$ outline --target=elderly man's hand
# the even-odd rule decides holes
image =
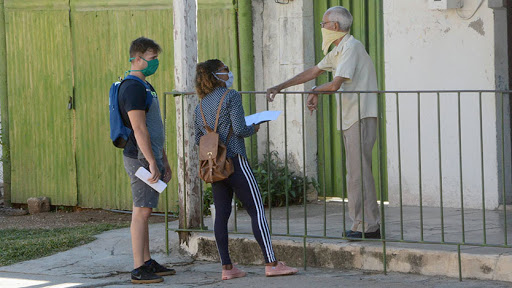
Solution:
[[[268,87],[266,96],[268,101],[271,102],[274,100],[276,94],[280,92],[281,90],[282,89],[277,86],[272,87],[270,88],[269,89]]]
[[[311,113],[312,115],[313,111],[317,110],[318,100],[318,94],[309,94],[309,95],[307,99],[307,107]]]

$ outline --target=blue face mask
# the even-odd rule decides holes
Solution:
[[[233,86],[234,80],[234,76],[232,72],[230,71],[227,73],[213,73],[213,74],[218,80],[222,81],[226,84],[226,88],[229,88]],[[228,80],[225,80],[221,79],[216,75],[228,75]]]

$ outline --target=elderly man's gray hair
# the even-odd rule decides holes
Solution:
[[[324,13],[326,14],[329,21],[338,22],[338,23],[340,27],[341,31],[348,32],[350,29],[353,21],[353,17],[349,11],[345,8],[342,6],[335,6],[330,8]]]

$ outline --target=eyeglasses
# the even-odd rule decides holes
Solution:
[[[228,71],[229,72],[230,71],[228,66],[224,66],[215,71],[218,72],[224,70],[224,69]]]
[[[324,26],[328,23],[335,22],[333,21],[327,21],[325,22],[321,22],[319,23],[322,28],[324,28]]]

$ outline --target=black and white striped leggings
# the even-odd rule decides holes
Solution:
[[[262,250],[266,263],[270,263],[275,261],[268,224],[266,219],[263,205],[258,185],[252,171],[246,158],[238,154],[232,158],[234,166],[234,172],[228,179],[218,182],[212,183],[212,187],[215,209],[215,217],[214,230],[217,246],[221,259],[222,265],[232,264],[229,254],[228,247],[228,230],[227,226],[232,207],[231,204],[234,192],[245,208],[251,218],[253,233]]]

